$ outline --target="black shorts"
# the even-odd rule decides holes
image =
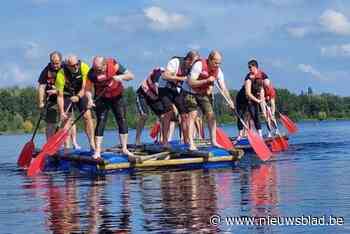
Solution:
[[[88,100],[86,96],[84,96],[81,98],[80,98],[78,102],[74,103],[71,101],[69,96],[64,96],[64,111],[67,111],[67,109],[70,105],[70,109],[69,112],[73,112],[73,111],[77,110],[81,113],[85,111],[86,111],[88,102]]]
[[[171,109],[171,104],[167,103],[163,103],[161,99],[156,99],[154,100],[148,97],[143,91],[139,89],[137,92],[136,103],[138,111],[140,115],[149,115],[150,113],[149,108],[158,116],[159,116],[170,111]]]
[[[107,123],[109,110],[111,109],[118,127],[119,134],[127,134],[128,132],[128,127],[126,115],[127,109],[124,99],[122,95],[119,96],[110,98],[108,98],[102,97],[95,101],[96,108],[95,109],[96,117],[96,121],[95,136],[103,136],[104,130]]]
[[[49,99],[45,113],[45,117],[44,119],[46,123],[50,123],[54,124],[57,123],[58,116],[58,112],[57,101],[55,100],[53,101]]]
[[[179,93],[175,90],[166,87],[164,88],[159,88],[159,95],[163,103],[166,103],[166,105],[170,105],[170,106],[174,104],[180,114],[185,114],[190,112],[186,106],[185,103],[185,98],[187,94],[185,91],[180,91],[180,93]]]

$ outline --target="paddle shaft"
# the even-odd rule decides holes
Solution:
[[[266,115],[267,113],[267,118],[269,118],[271,122],[272,122],[274,126],[272,126],[276,129],[278,129],[277,123],[275,119],[273,117],[271,109],[267,104],[268,103],[265,103],[263,104],[267,112]]]
[[[223,90],[215,83],[216,88],[217,88],[228,104],[229,103],[231,102],[228,97],[224,94]],[[243,120],[235,108],[234,111],[234,112],[237,117],[241,122],[246,129],[250,128],[248,126]]]
[[[92,108],[87,108],[79,114],[77,118],[76,118],[68,129],[68,131],[71,130],[71,129],[83,116],[87,111],[91,109]],[[109,86],[105,87],[102,91],[94,100],[94,102],[95,102],[101,98],[102,98],[102,97],[107,90],[107,87]]]
[[[257,139],[254,133],[253,134],[249,132],[250,130],[248,126],[243,120],[235,108],[234,111],[234,112],[239,120],[248,131],[248,139],[251,145],[256,153],[260,159],[264,161],[268,160],[271,156],[272,153],[271,152],[268,148],[263,140],[259,135]],[[230,102],[230,101],[226,95],[224,93],[221,88],[216,85],[216,86],[222,95],[229,104]]]
[[[48,107],[49,100],[48,102],[49,96],[45,101],[45,103],[43,109],[41,110],[39,118],[37,122],[33,133],[31,139],[31,141],[33,141],[36,135],[38,129],[40,125],[40,123],[43,117],[44,112]]]

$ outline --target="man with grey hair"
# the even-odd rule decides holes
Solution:
[[[46,123],[46,137],[47,139],[54,134],[55,130],[55,125],[57,122],[57,106],[56,108],[57,99],[55,86],[55,82],[57,73],[62,67],[62,56],[60,52],[56,51],[49,54],[50,61],[45,67],[42,71],[39,77],[38,82],[38,86],[37,90],[38,94],[38,103],[39,109],[45,112],[45,117],[44,119]],[[42,109],[45,108],[45,110]]]
[[[217,143],[216,136],[216,121],[214,112],[213,107],[213,88],[215,80],[227,99],[231,108],[234,109],[234,103],[231,99],[224,80],[224,76],[220,66],[222,60],[222,56],[218,50],[214,50],[209,53],[208,59],[203,59],[196,61],[193,65],[191,69],[190,76],[188,82],[191,88],[190,95],[186,95],[186,104],[190,112],[190,124],[189,128],[191,133],[194,128],[194,122],[197,116],[197,108],[199,107],[208,120],[208,126],[212,145],[218,147],[222,147]],[[189,150],[195,150],[197,149],[194,143],[192,134],[190,135]]]
[[[108,116],[109,109],[111,110],[115,118],[118,128],[120,141],[122,148],[122,152],[129,157],[129,160],[134,160],[133,155],[127,148],[128,136],[128,128],[126,116],[126,105],[123,96],[123,81],[129,81],[134,79],[134,75],[125,67],[115,59],[111,58],[105,58],[101,56],[96,56],[93,60],[93,64],[88,73],[88,78],[86,88],[86,92],[89,102],[88,107],[96,106],[95,110],[97,121],[95,131],[95,137],[96,149],[93,158],[98,159],[101,157],[101,149],[104,131]],[[96,98],[94,104],[92,98],[92,89],[94,89]]]
[[[70,112],[71,114],[74,109],[78,109],[80,113],[84,112],[83,119],[84,119],[85,131],[88,137],[89,142],[91,150],[95,150],[95,146],[93,134],[94,129],[92,117],[91,110],[87,109],[87,103],[88,101],[85,95],[85,88],[89,66],[85,63],[79,60],[76,55],[69,55],[66,60],[65,64],[58,72],[55,84],[57,91],[57,99],[60,115],[61,120],[65,121],[67,120],[72,121],[72,115],[65,113],[69,106],[72,107]],[[68,147],[68,142],[66,142],[66,147]]]

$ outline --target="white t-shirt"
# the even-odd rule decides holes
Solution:
[[[180,62],[179,58],[172,58],[168,63],[166,67],[166,70],[169,71],[175,75],[177,74],[180,68]],[[168,81],[161,77],[161,79],[159,81],[159,87],[166,87],[166,85]],[[177,88],[177,89],[179,93],[181,89],[179,88]]]
[[[194,63],[192,67],[190,72],[189,79],[196,80],[198,79],[200,74],[201,74],[202,70],[202,62],[200,61],[196,61],[198,62]],[[218,71],[217,81],[224,81],[224,75],[220,67]],[[186,83],[189,89],[184,89],[187,91],[195,93],[196,92],[192,89],[191,89],[186,80]]]

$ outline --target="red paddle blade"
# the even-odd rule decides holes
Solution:
[[[280,143],[283,150],[287,150],[289,146],[288,141],[281,136],[279,136],[279,139],[281,143]]]
[[[160,123],[158,122],[156,122],[153,126],[149,134],[152,139],[156,139],[156,138],[160,131]]]
[[[32,155],[34,151],[35,146],[34,145],[33,141],[32,140],[28,142],[24,145],[24,146],[21,152],[17,162],[18,166],[24,168],[29,166],[32,159]]]
[[[59,148],[64,142],[67,138],[69,134],[69,129],[62,128],[64,129],[61,129],[54,135],[53,140],[44,145],[43,152],[44,150],[50,155],[55,154]]]
[[[28,169],[27,174],[27,175],[31,177],[36,175],[41,172],[44,166],[47,155],[45,152],[40,152],[31,164]]]
[[[274,152],[279,152],[283,150],[283,149],[280,143],[277,139],[273,139],[271,142],[271,151]]]
[[[52,155],[55,154],[66,140],[69,135],[69,131],[66,131],[62,133],[57,139],[54,143],[49,146],[48,146],[46,151],[48,155]]]
[[[297,132],[298,130],[297,125],[289,118],[287,116],[280,113],[281,121],[283,125],[288,131],[288,132],[292,134]]]
[[[232,142],[228,136],[226,134],[221,128],[216,128],[216,134],[217,142],[222,148],[227,149],[233,149],[234,147],[233,143]]]
[[[61,146],[68,136],[69,130],[67,129],[62,129],[57,132],[57,133],[50,137],[50,138],[47,142],[43,147],[41,151],[30,165],[28,169],[27,174],[29,176],[34,176],[41,172],[44,167],[47,156],[54,155],[52,154],[56,153],[60,146]]]
[[[248,129],[247,135],[248,133],[248,139],[250,144],[256,153],[259,158],[264,161],[268,160],[271,156],[272,154],[271,152],[261,137],[251,129]]]

